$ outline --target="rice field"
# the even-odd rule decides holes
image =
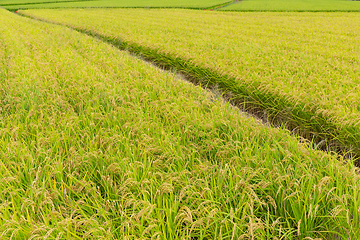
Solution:
[[[244,11],[291,11],[289,12],[298,11],[307,11],[305,12],[314,11],[336,11],[350,11],[360,12],[360,2],[351,0],[242,0],[235,3],[225,7],[221,10]]]
[[[75,9],[71,10],[33,10],[21,11],[23,14],[61,24],[117,42],[125,49],[129,49],[168,66],[173,66],[192,76],[203,80],[202,84],[211,84],[221,89],[235,102],[239,102],[248,110],[261,114],[263,118],[287,124],[292,130],[310,138],[317,138],[331,150],[341,148],[358,155],[360,151],[360,67],[359,25],[360,15],[355,13],[240,13],[185,10],[104,9],[94,10]]]
[[[338,156],[315,150],[282,128],[271,128],[248,116],[221,99],[219,95],[206,91],[183,80],[175,73],[163,71],[109,44],[65,27],[32,20],[0,9],[0,179],[0,239],[306,239],[355,239],[360,233],[359,227],[360,180],[355,167]]]
[[[4,5],[21,4],[28,4],[35,3],[50,2],[54,2],[69,1],[67,0],[0,0],[0,5]]]
[[[10,4],[14,1],[2,0],[5,2],[0,1],[0,6],[4,4],[7,9],[22,9],[45,8],[116,8],[120,7],[125,8],[143,7],[152,8],[196,8],[194,9],[203,8],[209,8],[213,6],[217,6],[232,1],[226,0],[166,0],[168,1],[160,0],[98,0],[94,1],[88,0],[62,0],[58,1],[52,0],[49,1],[45,0],[30,0],[25,4],[20,4],[16,1],[27,1],[25,0],[17,0],[13,3],[17,4]]]
[[[69,2],[88,1],[90,0],[0,0],[0,6],[5,7],[14,8],[17,6],[36,5],[40,5],[46,3],[50,3]]]

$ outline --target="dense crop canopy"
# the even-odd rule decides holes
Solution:
[[[66,28],[28,19],[0,10],[0,232],[0,239],[141,239],[234,239],[243,238],[270,239],[276,236],[291,239],[314,237],[353,239],[359,235],[359,178],[351,164],[343,165],[333,156],[310,149],[283,130],[270,128],[243,114],[215,96],[137,59],[109,45]]]
[[[360,2],[352,0],[241,0],[234,3],[223,8],[223,10],[248,11],[355,11],[360,12]]]
[[[54,4],[68,3],[80,1],[80,2],[89,1],[93,1],[91,0],[0,0],[0,7],[3,7],[9,9],[17,9],[22,7],[23,8],[30,8],[39,7],[43,5],[41,4],[45,4],[49,5]]]
[[[164,0],[99,0],[77,0],[79,1],[73,0],[17,0],[11,3],[11,1],[7,0],[0,0],[0,6],[3,5],[9,9],[21,9],[44,8],[61,8],[94,7],[96,8],[101,7],[162,7],[171,8],[175,7],[180,8],[207,8],[223,4],[230,1],[228,0]],[[28,2],[25,4],[18,4],[21,2]]]
[[[215,79],[215,82],[240,100],[249,96],[252,103],[259,106],[271,115],[275,116],[305,132],[314,133],[324,139],[335,141],[360,155],[360,47],[359,43],[360,39],[360,15],[353,13],[245,13],[213,12],[185,10],[166,10],[116,9],[112,10],[27,10],[26,14],[65,24],[80,29],[85,29],[107,37],[138,45],[173,57],[173,63],[177,57],[190,63],[182,70],[195,72],[202,67],[226,77]]]

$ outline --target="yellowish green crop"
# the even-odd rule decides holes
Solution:
[[[62,2],[67,1],[65,2],[73,1],[73,2],[77,0],[75,0],[0,0],[0,6],[16,5],[27,4],[40,4],[46,2],[46,3],[57,2]],[[87,1],[85,0],[78,0],[79,1]]]
[[[312,134],[315,138],[324,140],[333,149],[341,147],[360,155],[360,54],[360,39],[359,14],[355,13],[238,13],[180,10],[143,10],[139,9],[85,10],[29,10],[22,13],[67,25],[82,31],[87,31],[113,41],[120,41],[123,46],[154,60],[164,62],[200,79],[204,79],[205,84],[216,84],[231,96],[235,102],[244,102],[256,112],[263,111],[265,117],[286,123],[294,129],[306,135]]]
[[[223,8],[222,10],[248,11],[355,11],[360,12],[360,2],[353,0],[241,0],[235,2]]]
[[[8,9],[16,9],[51,8],[93,8],[109,8],[123,7],[127,8],[130,7],[157,8],[161,7],[166,8],[209,8],[213,6],[223,5],[225,3],[230,2],[230,0],[94,0],[28,0],[18,0],[14,1],[4,0],[0,0],[0,6],[4,6]],[[25,4],[21,4],[22,1]]]
[[[343,164],[333,156],[313,150],[290,135],[286,130],[270,128],[243,114],[214,95],[176,78],[174,74],[164,72],[100,41],[63,27],[42,23],[0,10],[0,232],[0,239],[255,239],[299,239],[307,237],[330,239],[355,239],[359,234],[360,178],[351,164]]]

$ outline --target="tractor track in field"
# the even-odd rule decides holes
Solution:
[[[233,93],[228,91],[223,87],[216,84],[213,80],[219,78],[230,78],[230,77],[217,74],[209,69],[196,66],[197,71],[191,70],[194,68],[193,64],[178,57],[174,57],[170,54],[159,52],[159,49],[152,49],[130,42],[120,40],[105,36],[93,31],[81,28],[55,22],[15,12],[17,15],[39,21],[65,27],[100,40],[117,48],[120,50],[129,52],[133,56],[164,71],[169,71],[176,74],[178,79],[186,81],[192,84],[201,86],[204,89],[210,91],[216,96],[229,103],[247,116],[256,118],[259,124],[263,124],[272,127],[282,127],[288,129],[292,135],[298,138],[300,142],[305,142],[311,147],[316,150],[321,150],[332,154],[336,154],[344,161],[354,161],[355,167],[360,167],[360,154],[350,149],[339,141],[322,138],[317,132],[302,131],[299,126],[286,122],[281,118],[269,116],[266,108],[262,108],[252,102],[252,97],[248,96],[249,101],[245,99],[234,98]]]

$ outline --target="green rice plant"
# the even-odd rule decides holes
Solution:
[[[306,143],[301,143],[286,130],[271,128],[248,116],[213,94],[177,78],[175,73],[165,72],[99,40],[60,26],[43,23],[19,16],[0,9],[0,62],[1,66],[0,87],[0,239],[259,239],[355,239],[359,234],[359,176],[352,164],[339,162],[337,156],[314,150]]]
[[[88,0],[0,0],[0,6],[5,7],[9,7],[10,9],[15,8],[16,8],[16,6],[35,5],[47,4],[62,3],[69,2],[73,2],[90,1]]]
[[[360,100],[359,87],[360,71],[359,66],[359,27],[356,20],[359,16],[354,13],[238,13],[183,10],[158,10],[124,9],[91,10],[78,9],[76,10],[35,10],[21,11],[22,14],[66,25],[79,31],[100,37],[106,41],[110,41],[124,49],[128,49],[167,67],[174,67],[199,81],[204,85],[210,85],[218,87],[234,102],[276,124],[286,124],[289,129],[317,142],[317,146],[332,151],[348,152],[360,156],[360,121],[359,104]]]
[[[200,9],[221,6],[232,1],[226,0],[166,0],[168,1],[160,0],[98,0],[92,1],[87,0],[69,1],[63,0],[58,1],[34,0],[36,1],[30,0],[25,4],[12,4],[6,1],[6,5],[2,5],[8,9],[22,9],[45,8],[119,8],[117,7],[126,8],[180,8],[187,8]],[[0,7],[2,4],[1,0],[0,1]]]
[[[356,12],[360,11],[360,4],[358,1],[348,0],[241,0],[235,2],[232,4],[224,7],[222,10],[241,11],[291,11],[304,11],[309,12],[316,11],[314,12],[329,11],[331,12],[336,11],[352,11]]]
[[[0,4],[1,6],[8,5],[26,4],[36,3],[49,2],[53,2],[70,1],[68,0],[0,0]]]

